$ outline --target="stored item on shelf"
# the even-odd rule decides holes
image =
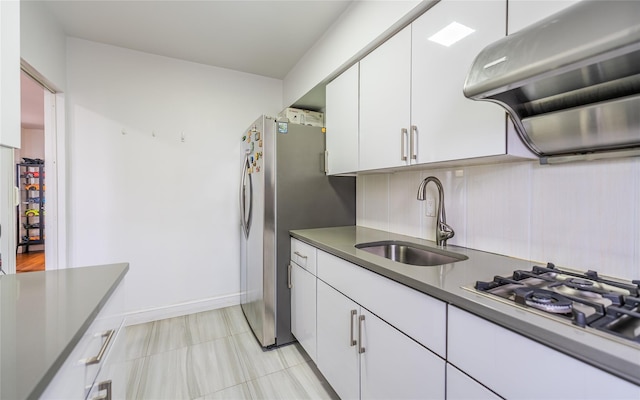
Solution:
[[[319,112],[312,111],[293,108],[286,108],[278,114],[278,118],[287,118],[290,123],[294,123],[318,127],[324,127],[324,114]]]
[[[315,127],[324,127],[324,117],[323,113],[305,110],[303,113],[304,117],[303,122],[304,125],[314,126]]]
[[[36,191],[40,189],[40,185],[38,184],[29,184],[24,186],[25,190],[32,190]],[[43,190],[45,190],[45,185],[43,185]]]
[[[23,157],[23,160],[25,164],[44,164],[44,160],[37,158],[35,159]]]
[[[36,209],[29,209],[25,211],[25,215],[28,216],[39,216],[40,214],[40,210]]]
[[[40,174],[38,171],[27,171],[26,173],[21,176],[21,177],[29,179],[35,178],[39,178]]]
[[[290,123],[304,124],[304,110],[293,108],[287,108],[278,113],[278,118],[287,118]]]

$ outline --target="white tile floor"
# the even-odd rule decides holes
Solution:
[[[128,376],[127,399],[196,399],[200,400],[219,399],[339,399],[321,375],[306,353],[297,343],[266,351],[261,348],[252,333],[239,306],[226,308],[127,327],[127,362]]]

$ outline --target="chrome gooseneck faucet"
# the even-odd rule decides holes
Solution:
[[[454,236],[455,232],[446,222],[446,217],[444,201],[444,191],[440,180],[433,176],[429,176],[422,181],[419,187],[417,195],[417,200],[424,201],[426,198],[426,187],[429,182],[433,182],[437,187],[439,195],[437,212],[436,235],[436,245],[446,245],[446,241]]]

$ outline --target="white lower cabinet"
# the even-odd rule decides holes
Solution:
[[[316,352],[316,277],[296,263],[292,261],[290,265],[291,271],[291,329],[293,334],[304,349],[313,361],[317,363]]]
[[[317,343],[318,354],[317,366],[334,389],[342,399],[444,399],[445,362],[440,358],[366,309],[319,279],[317,285],[317,326],[318,330]]]
[[[447,400],[498,400],[502,398],[500,397],[453,366],[451,364],[447,364],[446,371],[446,396]]]
[[[630,383],[543,345],[453,306],[449,306],[448,319],[448,361],[502,397],[509,399],[631,399],[636,400],[640,399],[640,387]],[[522,385],[525,374],[538,377],[534,383]]]
[[[358,329],[357,320],[360,310],[359,305],[318,279],[317,286],[317,364],[318,368],[342,400],[359,399],[360,380],[358,342],[356,337]]]

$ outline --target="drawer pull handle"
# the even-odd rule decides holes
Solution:
[[[355,346],[357,343],[355,339],[354,338],[354,318],[357,314],[357,310],[351,310],[350,315],[350,336],[349,343],[350,343],[349,347]]]
[[[105,393],[97,395],[90,400],[111,400],[112,398],[112,382],[113,381],[109,380],[108,381],[104,381],[100,383],[99,382],[98,389],[100,391],[105,391]]]
[[[86,360],[84,365],[90,365],[100,363],[104,355],[115,332],[115,329],[111,329],[101,334],[101,337],[106,337],[106,340],[104,342],[97,355]]]
[[[303,255],[297,251],[296,251],[293,253],[301,258],[307,259],[308,257],[304,255]]]
[[[365,348],[362,344],[362,339],[363,323],[365,319],[365,317],[364,315],[360,315],[359,319],[359,323],[358,340],[360,344],[358,353],[361,354],[365,352]]]

